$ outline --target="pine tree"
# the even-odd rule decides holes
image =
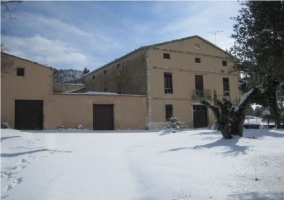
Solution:
[[[83,71],[83,75],[87,74],[91,71],[85,67]]]

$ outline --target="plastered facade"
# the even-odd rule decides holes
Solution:
[[[61,124],[63,124],[65,128],[76,128],[80,124],[85,128],[91,130],[93,129],[93,104],[105,104],[114,105],[114,130],[138,129],[143,130],[146,128],[146,98],[143,96],[137,96],[117,95],[113,96],[107,95],[98,95],[76,94],[56,94],[54,95],[46,95],[44,99],[44,111],[46,120],[44,122],[44,127],[47,129],[53,129],[57,128]]]
[[[1,81],[1,121],[9,123],[10,127],[14,128],[15,118],[15,100],[44,100],[44,95],[53,93],[53,69],[37,63],[10,55],[1,53],[1,56],[8,56],[13,63],[13,64],[9,66],[9,73],[5,74],[2,74]],[[17,68],[21,68],[24,69],[24,76],[17,76]]]
[[[226,61],[226,52],[202,38],[198,36],[195,36],[182,39],[144,47],[128,54],[117,60],[99,69],[92,72],[86,76],[86,80],[90,81],[92,76],[98,77],[101,76],[103,70],[111,71],[118,63],[122,63],[126,60],[131,59],[135,64],[134,70],[129,68],[125,65],[124,71],[129,70],[129,74],[133,77],[132,81],[128,81],[128,87],[133,88],[125,92],[126,88],[122,88],[121,92],[129,94],[145,94],[147,97],[147,125],[149,129],[164,128],[167,124],[165,117],[165,105],[173,105],[173,114],[188,127],[193,128],[193,105],[200,105],[199,101],[193,97],[196,89],[195,82],[195,75],[203,76],[203,86],[213,99],[213,92],[215,90],[219,98],[223,98],[224,94],[223,81],[223,77],[229,80],[230,95],[226,97],[237,103],[240,96],[238,87],[239,73],[229,73],[231,64]],[[171,74],[172,78],[172,84],[173,94],[165,94],[164,77],[165,72]],[[105,91],[116,92],[117,85],[113,84],[110,90],[105,90],[101,87],[92,88],[86,83],[87,90]],[[207,113],[209,127],[214,123],[215,117],[209,109]],[[108,73],[108,80],[115,79],[116,77],[115,73]],[[143,88],[140,93],[134,88]],[[168,54],[169,58],[164,59],[164,54]],[[196,58],[201,62],[196,64]],[[94,82],[103,82],[95,79]],[[224,61],[227,66],[222,66]],[[139,58],[132,55],[139,55]]]

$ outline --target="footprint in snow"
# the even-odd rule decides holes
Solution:
[[[15,178],[12,180],[12,184],[8,185],[4,190],[5,191],[11,190],[12,189],[23,181],[23,178],[21,177],[17,178]]]
[[[10,190],[14,187],[10,185],[9,185],[3,190],[6,191]]]

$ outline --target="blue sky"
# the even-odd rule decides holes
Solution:
[[[1,19],[1,30],[5,33],[1,35],[1,40],[5,47],[9,49],[8,53],[59,69],[74,69],[83,70],[84,67],[93,70],[142,46],[188,37],[194,35],[198,35],[215,44],[215,35],[208,32],[223,31],[216,34],[216,42],[219,47],[225,50],[230,48],[234,41],[229,37],[233,32],[233,27],[234,21],[230,17],[236,16],[241,7],[237,1],[178,1],[174,2],[162,1],[141,2],[136,1],[114,2],[90,1],[81,2],[67,1],[56,1],[40,2],[34,1],[28,2],[24,1],[19,5],[17,10],[13,15],[14,19],[10,20],[8,15]]]

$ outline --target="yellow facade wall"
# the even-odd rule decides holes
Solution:
[[[110,104],[114,105],[114,130],[138,129],[142,129],[142,130],[146,128],[146,96],[107,95],[98,95],[76,94],[59,94],[57,95],[46,95],[44,99],[44,129],[53,129],[57,128],[61,124],[63,124],[65,128],[76,128],[80,124],[86,129],[93,130],[93,104]]]
[[[2,74],[1,81],[1,122],[8,122],[11,128],[15,128],[15,100],[44,100],[44,95],[53,93],[53,70],[51,67],[47,67],[34,62],[33,62],[7,54],[1,54],[1,56],[6,56],[12,64],[9,67],[8,73]],[[24,76],[17,76],[17,68],[24,68]]]
[[[201,105],[197,99],[192,97],[195,93],[195,75],[199,75],[203,76],[203,86],[204,90],[208,90],[213,99],[214,89],[217,94],[218,98],[223,98],[223,78],[229,78],[230,94],[229,98],[236,104],[240,98],[240,93],[238,87],[239,73],[231,73],[229,68],[233,65],[226,60],[226,54],[223,50],[219,49],[215,46],[197,37],[192,39],[178,41],[157,46],[148,50],[148,68],[149,72],[148,101],[149,111],[148,116],[149,128],[160,128],[166,126],[167,124],[165,117],[165,105],[169,104],[173,105],[173,115],[179,119],[177,120],[184,122],[187,127],[193,128],[193,105]],[[164,73],[171,73],[172,77],[173,94],[165,94],[164,87]],[[211,110],[207,109],[208,126],[210,126],[214,123],[215,118]],[[170,59],[164,59],[163,54],[169,54]],[[201,62],[196,64],[195,58],[199,58]],[[227,66],[223,66],[223,61],[227,62]]]

